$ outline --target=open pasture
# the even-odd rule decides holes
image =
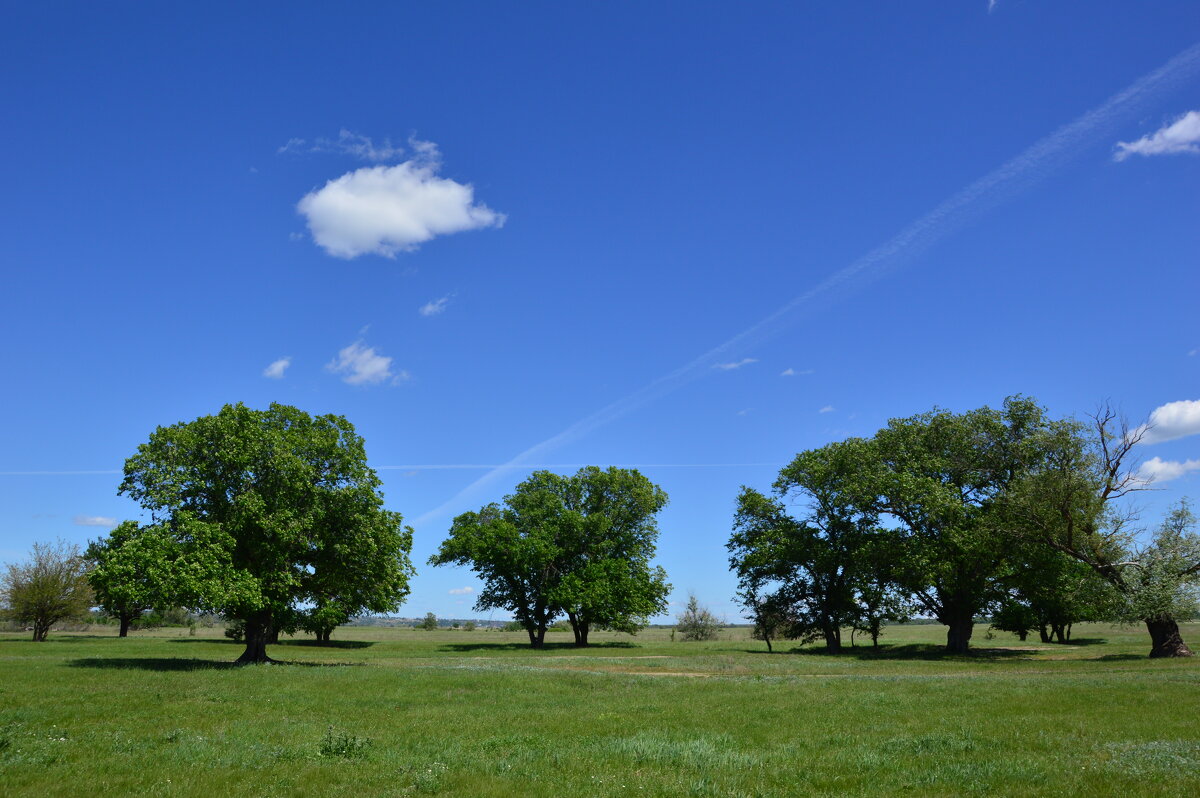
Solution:
[[[946,631],[940,626],[890,627],[879,651],[860,645],[837,658],[783,641],[773,654],[739,628],[710,643],[672,642],[668,630],[648,630],[637,636],[599,633],[590,649],[573,649],[569,633],[551,633],[546,651],[531,651],[523,633],[437,631],[359,627],[339,628],[326,648],[299,637],[270,650],[291,665],[234,667],[241,645],[170,628],[120,639],[101,633],[53,633],[47,643],[31,643],[26,635],[0,635],[0,795],[306,796],[823,795],[1163,795],[1200,794],[1200,661],[1145,659],[1149,640],[1143,630],[1084,624],[1068,646],[1024,642],[977,627],[972,657],[946,657],[939,649]],[[1183,629],[1185,640],[1200,640],[1200,623]]]

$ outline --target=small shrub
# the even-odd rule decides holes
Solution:
[[[701,641],[717,639],[722,624],[705,608],[700,606],[694,595],[689,595],[688,603],[684,612],[677,617],[676,630],[683,641]]]
[[[330,725],[321,741],[318,750],[320,756],[326,758],[335,758],[351,759],[363,757],[371,742],[370,738],[361,738],[345,732],[337,731]]]

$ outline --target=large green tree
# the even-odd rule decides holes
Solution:
[[[127,637],[131,623],[153,607],[170,588],[173,581],[170,539],[160,527],[141,527],[134,521],[124,521],[106,536],[89,544],[84,556],[91,564],[88,579],[94,591],[97,604],[107,613],[118,620],[120,637]]]
[[[847,489],[857,494],[853,503],[894,521],[893,529],[902,542],[892,575],[921,612],[932,616],[947,626],[947,650],[953,653],[967,652],[975,620],[1004,595],[999,579],[1014,542],[1004,529],[1003,499],[1011,484],[1027,471],[1031,447],[1047,423],[1043,410],[1033,400],[1011,396],[1000,410],[986,407],[962,413],[936,410],[907,418],[895,419],[877,433],[862,450],[858,474],[847,482]]]
[[[881,617],[866,617],[881,610],[890,588],[882,569],[886,561],[871,551],[884,541],[875,513],[854,504],[855,493],[846,489],[846,481],[855,479],[866,448],[863,441],[853,440],[799,453],[780,473],[770,497],[744,486],[739,496],[733,532],[729,542],[730,564],[739,580],[739,598],[760,626],[770,627],[775,636],[810,641],[823,637],[829,652],[841,651],[843,627],[866,628],[877,638]],[[862,599],[867,594],[878,599],[869,607]]]
[[[333,598],[348,612],[394,612],[408,592],[412,535],[398,513],[384,509],[378,476],[367,464],[363,440],[344,417],[331,415],[313,417],[294,407],[276,404],[259,411],[240,404],[226,406],[217,414],[157,429],[126,463],[120,490],[144,506],[164,540],[164,556],[171,564],[172,578],[156,601],[219,613],[244,623],[246,646],[239,663],[269,662],[265,647],[272,628],[282,621],[291,623],[304,608]]]
[[[1034,539],[1087,565],[1119,593],[1119,614],[1144,623],[1151,638],[1150,657],[1180,657],[1194,654],[1183,641],[1178,624],[1182,611],[1185,618],[1200,575],[1200,541],[1191,529],[1194,520],[1185,505],[1170,514],[1149,545],[1140,545],[1135,513],[1128,505],[1126,497],[1149,486],[1135,469],[1136,449],[1147,427],[1131,428],[1107,405],[1085,423],[1070,419],[1054,422],[1043,432],[1037,446],[1038,460],[1011,489],[1006,505],[1014,538]]]
[[[537,470],[500,504],[494,503],[454,518],[449,536],[429,562],[434,565],[455,564],[470,567],[484,582],[475,609],[508,609],[527,632],[533,648],[543,647],[546,629],[556,616],[567,614],[578,646],[587,646],[590,629],[602,628],[633,632],[643,627],[651,616],[664,610],[669,589],[663,569],[651,565],[658,533],[655,517],[668,501],[665,493],[634,469],[585,467],[570,477]]]

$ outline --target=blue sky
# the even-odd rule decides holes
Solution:
[[[115,492],[122,463],[155,427],[193,419],[237,400],[259,408],[274,400],[351,419],[385,481],[386,502],[415,525],[418,575],[402,615],[473,616],[470,573],[424,566],[456,513],[499,499],[536,466],[637,465],[672,496],[661,518],[660,558],[682,602],[690,590],[718,613],[737,618],[724,547],[739,485],[765,488],[795,453],[937,406],[963,411],[1023,392],[1060,415],[1083,414],[1109,399],[1138,423],[1157,411],[1157,441],[1141,447],[1161,489],[1141,496],[1148,524],[1180,496],[1200,496],[1200,7],[1193,2],[766,4],[672,3],[184,6],[45,4],[9,7],[0,40],[3,147],[5,429],[0,434],[0,560],[18,560],[38,540],[86,541],[138,509]]]

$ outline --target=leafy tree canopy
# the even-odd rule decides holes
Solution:
[[[239,662],[264,662],[266,638],[275,622],[293,618],[301,605],[335,603],[349,613],[395,611],[408,592],[412,535],[398,513],[384,509],[378,476],[367,464],[363,440],[344,417],[332,415],[313,417],[293,407],[273,403],[267,410],[254,410],[240,404],[225,406],[218,414],[156,430],[127,462],[120,492],[139,502],[151,515],[153,532],[171,564],[171,585],[161,587],[160,602],[220,613],[245,622],[247,647]]]
[[[484,582],[475,609],[508,609],[529,633],[532,646],[543,646],[546,627],[562,612],[569,616],[577,645],[587,645],[589,629],[600,627],[632,632],[645,626],[650,616],[664,610],[669,589],[663,569],[651,565],[658,533],[655,515],[667,504],[667,494],[634,469],[585,467],[571,477],[537,470],[500,504],[493,504],[455,518],[448,539],[430,560],[432,565],[454,564],[470,566]]]

